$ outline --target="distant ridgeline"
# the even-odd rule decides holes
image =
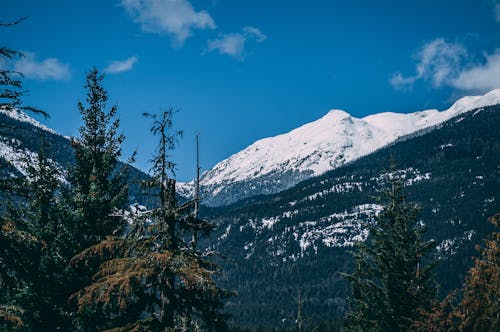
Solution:
[[[63,174],[62,182],[63,181],[65,172],[74,162],[74,153],[70,139],[59,134],[39,123],[23,113],[15,111],[8,113],[0,109],[0,178],[17,176],[21,176],[25,174],[26,162],[35,158],[45,139],[47,155],[50,159],[54,161],[54,167],[59,167]],[[148,177],[148,175],[134,167],[126,165],[130,181],[130,203],[148,204],[148,197],[141,194],[139,183]]]
[[[342,110],[333,109],[319,119],[305,124],[286,133],[258,140],[242,150],[221,161],[202,175],[200,185],[204,204],[212,207],[227,205],[252,196],[273,194],[290,188],[304,180],[312,178],[356,160],[390,144],[403,137],[429,131],[444,122],[463,113],[486,106],[500,104],[500,89],[495,89],[483,95],[462,97],[446,110],[431,109],[408,113],[384,112],[357,118]],[[188,197],[193,194],[194,181],[179,184],[179,192]]]
[[[202,212],[205,218],[215,219],[218,225],[218,240],[214,247],[230,258],[224,262],[224,281],[226,287],[236,290],[239,295],[228,302],[226,308],[244,326],[287,327],[294,318],[297,308],[296,300],[299,293],[303,302],[303,314],[305,318],[315,322],[341,317],[346,309],[346,298],[351,286],[338,273],[350,270],[351,259],[347,252],[352,249],[353,242],[367,237],[362,222],[371,221],[380,210],[373,197],[388,176],[391,157],[395,160],[397,172],[405,178],[409,200],[421,206],[420,221],[428,226],[427,236],[435,240],[434,258],[440,261],[435,271],[439,282],[440,294],[446,294],[460,285],[467,270],[472,264],[471,256],[478,254],[474,247],[492,230],[487,218],[500,211],[500,105],[476,109],[457,116],[433,129],[415,133],[367,156],[335,170],[305,181],[285,191],[273,195],[254,197],[229,206],[217,208],[205,208]]]

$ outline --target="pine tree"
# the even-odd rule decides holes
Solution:
[[[28,180],[26,184],[30,194],[28,198],[28,210],[26,218],[32,228],[32,232],[43,244],[43,250],[37,263],[37,271],[30,277],[30,289],[24,296],[24,302],[23,307],[30,318],[31,326],[34,330],[45,331],[63,330],[68,327],[68,322],[66,310],[66,303],[67,297],[65,284],[67,279],[66,268],[69,259],[66,248],[68,244],[67,238],[68,230],[61,216],[62,208],[60,200],[60,180],[61,172],[52,160],[47,155],[48,146],[44,137],[41,137],[41,145],[36,158],[27,168]]]
[[[110,329],[110,331],[166,331],[181,330],[185,331],[201,328],[211,331],[225,331],[224,316],[220,313],[223,298],[227,293],[216,285],[212,277],[218,267],[200,251],[188,245],[186,239],[193,239],[182,232],[196,225],[198,230],[209,227],[207,223],[194,221],[192,215],[185,213],[186,206],[180,207],[176,204],[175,181],[171,177],[174,165],[169,159],[168,153],[174,147],[178,133],[172,133],[172,110],[158,116],[152,116],[153,122],[152,132],[159,136],[159,145],[152,163],[152,178],[145,184],[158,199],[158,207],[147,211],[136,211],[135,215],[128,215],[129,223],[124,236],[112,236],[81,253],[72,260],[71,264],[85,268],[94,264],[99,266],[94,278],[94,283],[74,294],[72,299],[77,303],[80,313],[91,313],[89,321],[98,322],[97,329]]]
[[[52,331],[64,329],[66,322],[64,309],[66,300],[65,287],[65,268],[69,259],[61,256],[62,249],[66,247],[64,225],[59,217],[60,207],[58,203],[59,189],[59,171],[52,161],[47,156],[45,139],[41,136],[41,145],[36,158],[26,156],[24,161],[27,165],[26,176],[11,193],[16,195],[15,203],[10,206],[6,225],[10,225],[10,232],[2,235],[10,234],[11,241],[17,239],[16,243],[11,242],[7,251],[11,256],[6,256],[10,264],[20,261],[24,263],[15,270],[7,271],[9,275],[24,276],[16,279],[14,295],[11,299],[11,304],[15,304],[24,327],[30,330]]]
[[[87,75],[85,88],[87,89],[87,104],[78,103],[78,108],[82,116],[83,124],[80,128],[80,139],[72,141],[76,158],[75,165],[69,175],[69,181],[71,185],[71,203],[74,209],[76,217],[76,225],[75,234],[77,238],[75,242],[75,248],[77,252],[97,243],[103,240],[119,227],[120,219],[112,214],[115,209],[124,207],[128,196],[128,189],[125,179],[125,168],[118,169],[118,160],[121,155],[121,145],[124,139],[123,134],[118,134],[119,120],[115,118],[118,107],[114,106],[106,112],[107,93],[102,84],[104,77],[94,67]]]
[[[105,75],[99,73],[97,69],[93,68],[87,74],[85,87],[86,91],[86,103],[78,102],[78,109],[81,114],[83,123],[79,130],[79,139],[72,139],[72,145],[75,152],[75,164],[70,170],[68,176],[69,186],[62,189],[62,196],[65,197],[64,207],[61,211],[62,217],[67,219],[66,223],[68,231],[68,251],[64,253],[65,258],[69,256],[68,262],[73,257],[104,240],[122,228],[123,220],[114,214],[116,210],[124,208],[128,198],[128,186],[126,182],[126,166],[119,166],[119,160],[121,153],[121,145],[124,140],[124,136],[118,133],[120,123],[116,117],[117,107],[113,106],[107,111],[106,106],[108,97],[102,83]],[[73,264],[67,271],[68,275],[65,289],[67,301],[72,293],[92,283],[92,276],[97,270],[98,266],[94,265],[78,270]],[[88,315],[78,315],[74,311],[71,315],[76,326],[83,324]]]
[[[492,233],[485,243],[484,247],[477,246],[480,253],[480,258],[474,258],[474,266],[470,269],[465,282],[464,295],[457,309],[454,314],[460,321],[458,328],[459,331],[500,331],[500,233],[497,228],[500,226],[500,214],[497,214],[490,218],[490,222],[496,227],[497,231]]]
[[[412,204],[407,203],[403,190],[403,180],[392,172],[389,186],[381,192],[381,196],[378,201],[383,205],[383,210],[368,227],[369,231],[368,243],[358,243],[358,251],[354,254],[355,264],[354,272],[346,276],[351,283],[353,291],[350,301],[351,310],[348,314],[349,329],[355,331],[409,331],[414,321],[419,319],[421,309],[428,309],[436,295],[436,290],[431,273],[432,264],[424,265],[426,255],[432,247],[433,242],[423,240],[425,229],[418,221],[418,209]]]

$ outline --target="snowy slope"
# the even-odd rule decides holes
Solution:
[[[201,181],[202,192],[205,205],[220,205],[234,202],[240,199],[260,194],[273,193],[290,187],[303,180],[323,173],[355,160],[389,144],[401,137],[425,128],[433,127],[462,113],[481,107],[500,103],[500,88],[481,96],[462,97],[447,110],[441,111],[433,109],[407,114],[386,112],[367,116],[363,118],[356,118],[341,110],[331,110],[321,118],[284,134],[259,140],[241,151],[220,162],[204,174]],[[192,192],[192,183],[179,184],[180,193],[188,195]]]
[[[3,114],[8,116],[15,120],[27,123],[55,135],[59,135],[58,133],[37,121],[22,111],[17,109],[9,109],[9,110],[0,107],[0,114]]]

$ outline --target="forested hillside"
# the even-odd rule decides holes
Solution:
[[[346,299],[350,291],[349,283],[338,273],[351,270],[351,259],[348,253],[355,241],[365,237],[363,223],[371,220],[381,209],[374,199],[388,175],[392,157],[396,165],[396,172],[404,178],[409,200],[418,204],[422,209],[418,219],[428,227],[427,237],[435,240],[436,245],[432,255],[439,260],[436,271],[441,296],[460,286],[468,268],[472,263],[470,257],[477,254],[474,248],[493,228],[486,220],[500,209],[498,198],[500,194],[500,106],[496,105],[472,111],[449,121],[438,128],[408,137],[373,154],[319,177],[307,180],[290,189],[275,195],[258,197],[226,207],[203,210],[204,217],[216,219],[219,230],[217,248],[231,258],[225,262],[224,284],[238,292],[239,296],[227,302],[227,310],[247,326],[285,326],[296,310],[296,299],[300,293],[304,301],[304,315],[315,321],[329,320],[333,317],[341,318],[346,309]]]

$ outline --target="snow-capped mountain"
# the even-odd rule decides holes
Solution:
[[[470,257],[478,252],[473,249],[492,231],[486,219],[500,210],[500,104],[488,107],[480,107],[466,113],[455,107],[457,115],[432,130],[422,130],[373,153],[334,170],[310,179],[278,193],[244,200],[223,208],[203,208],[201,214],[218,226],[215,232],[216,241],[210,243],[215,251],[222,252],[229,258],[223,268],[226,288],[235,290],[239,295],[238,300],[227,302],[226,311],[248,325],[271,324],[276,327],[296,310],[296,295],[307,294],[309,320],[319,321],[343,316],[350,287],[339,272],[349,271],[352,261],[349,252],[356,241],[367,239],[367,225],[373,222],[383,207],[376,198],[394,174],[404,181],[408,201],[417,204],[421,209],[417,219],[427,227],[426,238],[435,240],[431,256],[440,262],[434,271],[440,288],[444,295],[460,286],[471,261]],[[392,159],[396,161],[395,169],[387,170]],[[424,120],[443,113],[431,112]],[[272,301],[261,301],[269,297]]]
[[[361,118],[354,117],[342,110],[331,110],[321,118],[284,134],[259,140],[239,152],[220,162],[202,176],[201,187],[204,204],[215,206],[228,204],[251,196],[274,193],[288,188],[305,179],[322,174],[373,152],[393,142],[399,138],[426,128],[431,128],[462,113],[481,107],[500,103],[500,88],[483,95],[464,97],[455,102],[449,109],[442,111],[434,109],[405,114],[388,112],[371,115]],[[192,192],[193,182],[179,184],[179,192],[188,197]]]

